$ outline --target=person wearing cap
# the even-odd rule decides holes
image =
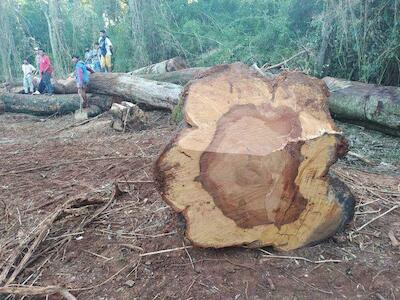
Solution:
[[[113,46],[109,38],[106,34],[106,30],[100,30],[100,37],[98,42],[101,56],[100,57],[101,68],[108,72],[112,72],[112,58],[111,60],[112,54],[112,48]]]

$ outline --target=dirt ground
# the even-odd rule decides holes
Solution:
[[[367,158],[370,164],[353,156],[342,159],[331,170],[350,186],[357,199],[356,218],[345,231],[318,245],[286,253],[279,253],[269,248],[259,249],[233,248],[220,250],[191,248],[184,236],[185,224],[183,218],[172,211],[162,200],[157,192],[152,179],[152,165],[159,152],[174,134],[176,126],[170,125],[168,113],[150,112],[151,126],[143,131],[124,133],[114,132],[109,126],[110,118],[105,115],[81,126],[67,127],[74,123],[72,116],[41,118],[18,114],[0,114],[0,278],[9,258],[19,250],[18,245],[35,236],[37,230],[65,201],[78,200],[79,205],[71,206],[55,219],[33,251],[24,250],[21,254],[27,255],[27,263],[12,283],[28,286],[62,286],[78,299],[341,299],[400,299],[400,139],[369,131],[357,126],[339,124],[349,139],[351,151]],[[59,294],[47,296],[25,297],[24,299],[62,299]],[[123,191],[122,195],[111,198],[115,183]],[[0,295],[0,299],[22,299],[22,296]],[[150,253],[175,248],[181,249],[163,253]]]

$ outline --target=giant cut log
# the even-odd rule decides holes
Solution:
[[[95,73],[90,76],[89,91],[97,94],[101,94],[121,97],[123,99],[130,102],[135,102],[144,106],[171,110],[178,103],[179,97],[182,91],[182,87],[176,84],[154,81],[122,73]]]
[[[178,212],[183,213],[187,223],[186,235],[196,246],[217,248],[240,245],[255,247],[270,245],[280,250],[291,250],[323,240],[343,229],[353,216],[354,208],[354,199],[346,185],[329,174],[329,167],[347,152],[347,143],[336,127],[329,113],[327,105],[328,90],[322,81],[299,73],[284,73],[273,80],[265,78],[241,63],[213,68],[201,78],[188,84],[184,93],[184,114],[186,127],[181,130],[160,155],[155,165],[154,175],[163,199]]]
[[[400,87],[382,86],[338,79],[330,77],[325,77],[324,80],[328,87],[331,94],[329,98],[329,108],[334,118],[366,127],[400,137]]]
[[[63,95],[54,95],[50,96],[44,95],[30,95],[7,93],[2,93],[0,96],[0,107],[3,107],[3,112],[24,113],[41,116],[46,116],[56,114],[62,115],[72,113],[80,108],[80,98],[77,94]],[[119,99],[107,96],[99,95],[89,95],[88,101],[90,106],[89,112],[89,117],[94,116],[110,108],[113,102],[118,102]]]
[[[187,68],[187,65],[186,60],[180,57],[175,57],[170,59],[148,66],[129,72],[128,74],[133,75],[139,76],[147,74],[161,74],[165,73],[179,70]]]

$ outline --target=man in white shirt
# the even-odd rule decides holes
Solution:
[[[112,62],[111,58],[112,54],[112,48],[113,46],[110,40],[106,34],[106,30],[101,30],[100,33],[100,37],[98,42],[99,44],[100,54],[100,58],[101,68],[105,70],[107,72],[112,72]]]
[[[37,69],[30,64],[29,63],[27,59],[24,59],[23,65],[22,66],[22,70],[24,75],[23,79],[24,93],[27,94],[29,93],[29,89],[32,94],[34,92],[33,81],[32,83],[33,74],[36,70]]]

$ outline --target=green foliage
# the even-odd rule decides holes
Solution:
[[[178,55],[185,57],[192,66],[204,66],[241,61],[248,64],[276,64],[304,49],[308,49],[307,54],[299,56],[287,63],[285,67],[298,69],[311,74],[321,76],[326,75],[398,86],[400,82],[400,34],[399,21],[400,1],[321,0],[138,0],[53,0],[60,4],[61,32],[67,53],[62,52],[63,65],[70,65],[69,54],[83,55],[85,48],[98,40],[99,30],[106,28],[114,46],[114,71],[124,72]],[[27,56],[33,59],[33,46],[40,46],[51,51],[49,28],[44,13],[48,0],[16,0],[3,0],[4,8],[1,13],[11,26],[15,45],[10,44],[13,54],[2,53],[0,63],[8,65],[1,68],[1,77],[20,76],[20,59]],[[328,20],[332,20],[321,71],[316,72],[317,57],[321,53],[322,31]]]

